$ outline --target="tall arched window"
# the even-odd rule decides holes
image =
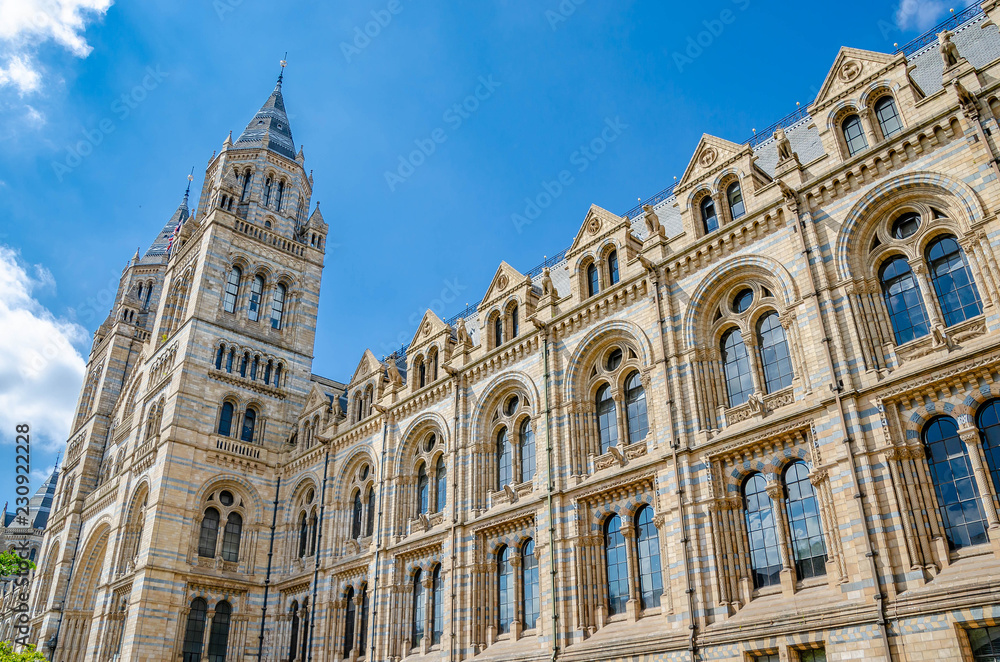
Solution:
[[[352,539],[357,539],[361,537],[363,516],[363,507],[360,490],[354,493],[352,513],[352,522],[351,535]]]
[[[793,557],[796,567],[796,576],[799,580],[826,574],[827,552],[823,535],[818,503],[813,486],[808,477],[809,470],[805,462],[795,461],[785,470],[784,479],[787,500],[786,509]]]
[[[846,145],[850,156],[853,156],[868,147],[861,121],[858,115],[853,114],[845,118],[842,124],[842,129]]]
[[[609,284],[613,286],[619,282],[620,278],[619,264],[616,250],[612,250],[607,256],[607,260],[609,279]]]
[[[511,306],[510,314],[511,338],[517,338],[519,334],[519,314],[518,305]]]
[[[344,594],[345,606],[344,643],[343,644],[343,657],[347,659],[353,649],[355,634],[355,629],[356,607],[354,601],[354,588],[349,586]]]
[[[926,251],[931,277],[944,318],[946,326],[952,326],[982,313],[982,304],[976,287],[961,249],[954,237],[944,236],[931,243]]]
[[[648,421],[646,395],[642,385],[639,372],[633,372],[626,381],[625,393],[626,401],[629,443],[635,443],[645,438],[648,431]]]
[[[209,507],[205,512],[201,524],[199,538],[199,556],[209,558],[215,558],[216,545],[220,518],[219,513],[215,508]]]
[[[595,264],[592,263],[587,266],[587,276],[588,296],[594,296],[599,293],[600,289],[599,278],[599,273]]]
[[[986,460],[993,482],[994,487],[1000,494],[1000,400],[995,399],[980,407],[977,416],[977,423]]]
[[[504,343],[503,330],[503,318],[498,314],[494,321],[494,342],[496,347],[500,347]]]
[[[779,584],[780,580],[781,562],[778,544],[777,529],[771,498],[766,491],[766,482],[761,474],[754,474],[745,482],[743,490],[745,514],[749,544],[750,561],[755,589]]]
[[[785,333],[777,313],[772,311],[763,316],[758,322],[757,327],[758,343],[762,368],[764,373],[765,389],[767,393],[773,393],[791,385],[793,377],[792,366]]]
[[[256,275],[251,284],[250,296],[248,312],[248,319],[251,321],[258,321],[260,312],[261,299],[264,286],[264,278],[260,275]]]
[[[272,300],[272,307],[271,322],[272,328],[278,330],[282,328],[282,322],[284,310],[284,305],[287,289],[284,284],[278,284],[275,289]]]
[[[418,363],[419,387],[423,388],[422,387],[426,386],[426,366],[422,358],[417,361]]]
[[[514,568],[511,558],[510,547],[504,546],[497,552],[498,604],[498,634],[508,633],[514,619],[515,603]]]
[[[257,416],[256,410],[252,407],[248,407],[244,414],[240,438],[244,442],[252,443],[254,440],[255,429]]]
[[[497,484],[497,489],[503,489],[503,485],[513,484],[513,450],[508,439],[507,429],[503,428],[499,433],[497,439],[497,463],[498,467]]]
[[[232,421],[234,413],[234,405],[229,401],[223,403],[221,410],[218,429],[218,434],[222,436],[229,437],[231,433]]]
[[[431,640],[432,645],[440,644],[443,631],[443,609],[444,605],[443,582],[441,574],[441,566],[437,565],[434,569],[432,576],[432,590],[431,597],[432,601],[431,614],[432,625]]]
[[[536,453],[535,438],[530,419],[525,419],[520,426],[520,482],[532,481],[536,470]]]
[[[233,366],[235,359],[236,355],[235,353],[235,349],[231,349],[228,355],[226,363],[226,370],[228,373],[232,373],[234,365]]]
[[[726,195],[730,213],[732,219],[737,219],[741,217],[745,214],[745,208],[740,183],[737,181],[729,185],[726,191]]]
[[[373,535],[375,515],[376,497],[374,487],[370,487],[368,492],[367,507],[366,537]]]
[[[923,440],[927,450],[928,462],[942,520],[950,548],[957,549],[987,542],[986,524],[978,490],[965,444],[960,438],[956,421],[949,416],[940,416],[933,419],[923,428]]]
[[[621,521],[618,515],[612,515],[604,524],[604,538],[607,573],[608,595],[608,615],[613,615],[625,612],[627,602],[629,598],[627,556],[624,537],[621,531]]]
[[[232,610],[230,604],[225,601],[220,601],[215,608],[215,613],[212,619],[211,631],[208,648],[208,662],[226,662],[231,615]]]
[[[288,661],[295,661],[298,650],[298,642],[300,626],[299,611],[298,601],[293,601],[290,606],[291,622],[291,630],[288,657]]]
[[[435,512],[442,512],[446,506],[447,500],[447,471],[444,460],[443,455],[438,457],[435,466]]]
[[[732,328],[723,335],[721,345],[723,367],[728,396],[729,406],[734,407],[745,403],[754,389],[748,353],[739,328]]]
[[[263,206],[268,207],[270,204],[273,182],[271,176],[266,176],[264,184]]]
[[[522,610],[524,621],[523,625],[524,629],[534,629],[537,625],[540,608],[539,575],[538,560],[534,553],[535,545],[533,539],[529,539],[523,543],[521,550],[522,590]]]
[[[239,288],[242,276],[242,270],[237,266],[233,266],[228,275],[224,296],[224,311],[231,313],[235,313],[236,307],[239,292]]]
[[[638,567],[641,608],[646,609],[659,607],[663,588],[658,537],[658,532],[653,520],[653,509],[648,505],[640,508],[635,517],[636,527],[636,556]]]
[[[417,490],[418,514],[425,514],[429,513],[429,481],[425,465],[421,463],[418,469],[417,486]]]
[[[223,537],[222,552],[222,557],[224,561],[235,562],[239,560],[239,552],[242,530],[242,518],[240,514],[233,512],[228,515]]]
[[[893,97],[886,95],[875,101],[874,109],[883,137],[887,138],[903,130],[903,126],[894,101]]]
[[[413,617],[411,627],[411,647],[418,647],[422,641],[424,635],[425,619],[425,592],[422,580],[422,572],[418,568],[413,575],[413,600],[412,609]]]
[[[299,532],[299,556],[300,558],[305,556],[308,548],[308,527],[307,516],[305,512],[303,512],[300,517]]]
[[[201,598],[195,598],[191,603],[186,625],[183,649],[183,662],[201,662],[207,613],[207,603]]]
[[[715,207],[714,201],[710,195],[706,195],[702,200],[700,204],[700,209],[702,218],[704,233],[708,234],[718,230],[719,226],[717,214]]]
[[[598,422],[599,437],[601,446],[601,453],[607,453],[610,447],[618,444],[618,432],[616,410],[616,405],[611,394],[610,386],[606,384],[598,389],[596,397],[596,410]]]
[[[222,366],[223,359],[225,354],[225,345],[223,344],[217,349],[215,361],[214,365],[216,369],[221,370]]]
[[[316,555],[318,534],[318,518],[316,512],[314,511],[309,520],[309,532],[310,546],[309,555],[312,556]]]
[[[359,644],[359,657],[365,655],[365,651],[367,647],[367,633],[369,622],[369,598],[367,590],[367,584],[362,586],[361,594],[362,598],[361,602]]]
[[[281,210],[283,199],[284,194],[285,184],[284,180],[279,182],[275,207],[277,211]]]
[[[917,338],[923,337],[929,333],[929,325],[923,300],[910,266],[904,258],[900,256],[891,259],[884,264],[880,270],[880,280],[884,298],[897,345],[901,345]]]
[[[242,187],[241,194],[240,198],[241,202],[247,199],[248,193],[250,188],[251,180],[251,172],[248,168],[244,173],[242,180]]]

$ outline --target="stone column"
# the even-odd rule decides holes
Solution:
[[[513,569],[514,597],[514,617],[511,626],[511,639],[515,641],[519,639],[523,630],[524,617],[523,610],[523,604],[522,561],[520,554],[514,554],[513,551],[517,548],[512,548],[512,552],[510,560]]]
[[[775,519],[775,526],[777,533],[779,553],[782,566],[780,573],[781,586],[784,594],[789,595],[794,594],[796,579],[793,565],[791,561],[789,543],[787,531],[787,520],[785,510],[783,506],[784,497],[782,484],[776,482],[772,482],[767,485],[766,490],[771,500],[772,513]]]
[[[425,571],[421,582],[424,589],[424,635],[421,644],[421,654],[426,655],[429,651],[431,645],[433,621],[433,610],[430,608],[433,602],[431,598],[433,590],[433,573]]]
[[[924,306],[929,318],[930,326],[932,331],[937,328],[945,328],[938,301],[929,277],[926,265],[922,258],[917,258],[909,263],[924,302]]]
[[[211,636],[212,624],[215,614],[215,609],[212,608],[207,611],[206,622],[202,643],[202,649],[201,662],[209,662],[208,651]]]
[[[965,444],[973,471],[989,530],[988,535],[996,555],[1000,556],[1000,522],[993,493],[990,476],[986,468],[978,429],[972,426],[959,430],[959,436]]]
[[[623,522],[621,528],[621,532],[624,539],[626,551],[628,584],[629,590],[629,599],[626,604],[626,613],[630,622],[637,620],[640,609],[638,584],[636,575],[638,567],[637,563],[635,531],[635,527],[631,522],[627,523]]]

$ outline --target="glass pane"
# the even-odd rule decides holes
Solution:
[[[608,581],[608,611],[609,615],[624,613],[626,609],[626,604],[629,598],[627,559],[624,537],[621,532],[621,521],[617,515],[612,515],[605,524],[605,550]]]
[[[599,434],[602,454],[608,452],[611,446],[618,445],[618,435],[616,409],[616,405],[611,396],[610,387],[604,384],[597,392],[597,411]]]
[[[981,314],[982,305],[963,253],[954,238],[947,236],[937,240],[928,247],[927,253],[932,280],[947,326],[951,326]]]
[[[522,582],[524,629],[531,629],[536,627],[540,609],[539,575],[537,558],[534,554],[534,540],[528,540],[522,547]]]
[[[921,295],[909,265],[901,256],[890,260],[881,270],[881,278],[884,298],[890,317],[897,345],[901,345],[914,339],[925,336],[929,333],[929,326]]]
[[[793,377],[788,346],[784,330],[780,323],[776,312],[771,312],[763,317],[758,324],[758,339],[760,348],[762,365],[765,375],[765,388],[769,394],[787,387],[791,385]]]
[[[497,559],[498,587],[498,632],[502,634],[510,631],[510,627],[514,619],[515,600],[514,567],[510,557],[511,553],[509,547],[504,547],[498,552]]]
[[[956,549],[966,546],[986,542],[985,519],[979,497],[978,487],[970,477],[972,473],[967,450],[958,435],[958,425],[952,417],[940,416],[926,425],[923,433],[924,443],[928,450],[928,462],[941,516],[950,547]]]
[[[754,390],[748,354],[739,329],[733,328],[722,337],[722,356],[724,373],[729,399],[729,406],[734,407],[745,403],[748,397]]]
[[[766,482],[760,474],[754,474],[745,482],[744,489],[745,515],[746,519],[751,559],[752,573],[755,587],[760,588],[777,584],[781,568],[779,551],[777,545],[777,534],[771,499],[766,492]]]
[[[658,533],[653,520],[653,511],[651,507],[645,505],[639,512],[636,519],[637,558],[639,566],[639,579],[641,608],[652,608],[660,606],[660,599],[663,589],[659,550]]]
[[[628,420],[628,427],[629,443],[635,443],[645,438],[648,431],[648,421],[646,397],[639,373],[635,371],[628,379],[626,383],[626,401]]]
[[[800,461],[790,465],[784,475],[787,498],[787,513],[792,540],[793,557],[796,565],[797,579],[803,579],[826,574],[825,566],[827,555],[815,491],[808,477],[808,466]]]

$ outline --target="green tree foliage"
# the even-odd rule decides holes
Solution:
[[[46,658],[42,653],[36,650],[34,645],[25,646],[22,650],[18,652],[14,651],[12,644],[9,642],[0,642],[0,662],[44,662]]]
[[[0,576],[7,577],[7,576],[16,575],[21,573],[22,563],[26,563],[28,568],[34,569],[37,565],[33,562],[22,558],[18,553],[10,551],[5,551],[0,554]],[[6,658],[0,658],[1,662]]]

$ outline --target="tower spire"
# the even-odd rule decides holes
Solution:
[[[234,148],[263,147],[291,160],[295,159],[296,153],[282,94],[283,71],[288,62],[281,59],[281,71],[273,90],[263,105],[233,144]]]
[[[283,73],[284,69],[287,65],[287,50],[284,57],[280,62],[280,67],[281,67],[277,81],[279,87],[283,80]]]

